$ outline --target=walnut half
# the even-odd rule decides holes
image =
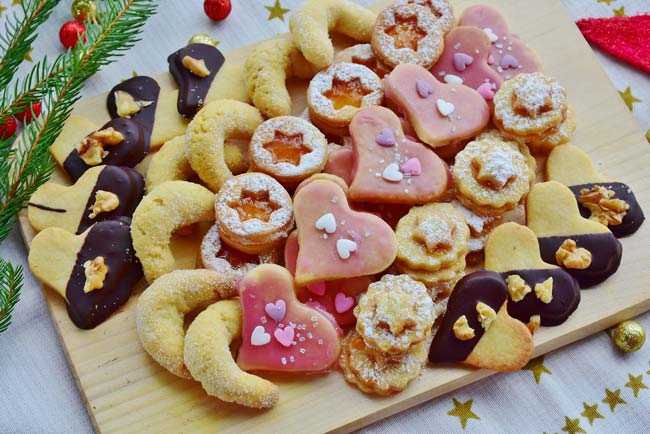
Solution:
[[[510,298],[513,302],[518,302],[522,300],[527,294],[531,292],[531,288],[526,283],[521,276],[515,274],[507,276],[506,280],[508,291]]]
[[[496,318],[497,315],[493,308],[482,302],[478,302],[476,306],[476,310],[478,314],[478,319],[482,326],[484,330],[488,330],[491,324]]]
[[[92,212],[89,214],[89,218],[92,219],[96,218],[101,213],[113,211],[118,207],[120,203],[119,198],[115,193],[109,191],[99,190],[95,194],[95,203],[88,209]]]
[[[132,95],[125,91],[118,90],[114,94],[116,106],[116,110],[119,117],[124,118],[129,118],[133,115],[139,112],[141,109],[150,105],[154,102],[150,101],[136,101]]]
[[[89,166],[95,166],[101,164],[108,153],[104,148],[106,146],[111,146],[119,144],[124,140],[124,136],[118,131],[111,127],[96,131],[88,135],[80,144],[78,148],[79,157]]]
[[[453,331],[455,336],[460,340],[465,341],[474,338],[475,334],[473,328],[469,326],[466,315],[461,315],[455,322],[453,326]]]
[[[540,315],[534,315],[532,316],[531,316],[528,323],[527,322],[527,327],[531,333],[532,334],[534,334],[536,330],[540,328],[541,324],[541,319]]]
[[[577,248],[576,242],[571,239],[566,239],[558,249],[555,254],[557,263],[562,265],[567,268],[574,269],[586,269],[591,265],[592,255],[586,248]]]
[[[580,195],[578,199],[579,203],[588,209],[591,213],[590,219],[598,222],[604,225],[620,225],[629,209],[629,204],[623,200],[615,198],[615,191],[602,186],[596,185],[590,190],[585,188],[580,190]]]
[[[86,280],[83,289],[85,294],[97,289],[101,289],[103,286],[105,278],[108,272],[108,269],[102,256],[99,256],[92,260],[87,260],[83,265],[84,267]]]
[[[550,303],[553,298],[553,279],[554,278],[550,277],[543,282],[536,284],[534,289],[536,297],[541,301],[546,304]]]
[[[197,59],[187,55],[182,58],[182,63],[184,67],[194,75],[199,77],[204,78],[209,76],[211,72],[207,67],[204,59]]]

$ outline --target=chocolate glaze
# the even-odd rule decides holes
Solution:
[[[629,205],[629,209],[623,219],[621,225],[612,225],[608,226],[614,235],[618,238],[630,235],[637,231],[645,219],[644,214],[633,192],[626,184],[618,182],[600,182],[598,183],[591,183],[572,186],[569,187],[577,200],[580,196],[580,189],[586,189],[591,190],[595,185],[605,187],[615,192],[615,198],[623,200]],[[584,218],[589,218],[592,213],[578,202],[580,212]]]
[[[31,206],[42,210],[59,213],[63,213],[67,212],[67,210],[60,208],[54,208],[36,203],[30,202],[28,202],[28,206]]]
[[[563,323],[576,309],[580,301],[580,288],[577,281],[571,275],[559,268],[553,269],[537,269],[517,270],[500,273],[504,279],[513,274],[519,275],[533,291],[527,294],[522,300],[515,302],[509,299],[508,304],[508,313],[513,317],[525,323],[529,322],[531,316],[540,314],[542,326],[553,326]],[[553,296],[550,303],[544,303],[535,296],[534,289],[536,284],[543,282],[549,278],[553,277]]]
[[[141,108],[141,110],[129,117],[133,120],[141,123],[150,135],[153,129],[158,98],[160,92],[160,88],[158,84],[153,78],[145,76],[137,76],[120,83],[112,88],[107,97],[107,108],[111,118],[119,118],[116,107],[115,92],[119,90],[127,92],[137,101],[149,101],[153,102],[149,106]]]
[[[120,166],[135,167],[145,156],[149,150],[150,140],[150,135],[139,122],[130,119],[120,118],[116,118],[105,124],[101,129],[105,129],[111,127],[122,134],[124,136],[124,140],[116,145],[108,146],[104,148],[108,153],[106,157],[102,160],[102,164]],[[86,171],[95,166],[89,166],[80,158],[78,150],[75,147],[65,160],[63,164],[63,168],[75,182]]]
[[[130,232],[130,218],[121,217],[117,220],[108,220],[100,222],[91,227],[79,252],[66,288],[67,310],[72,322],[82,329],[90,329],[95,327],[106,319],[129,299],[131,290],[143,275],[142,269],[133,249]],[[83,288],[86,280],[83,263],[94,259],[101,255],[108,269],[103,287],[92,291],[84,294]]]
[[[200,43],[198,44],[191,44],[173,53],[168,57],[169,69],[176,82],[179,87],[179,93],[177,103],[178,112],[185,118],[193,118],[194,116],[203,105],[211,85],[215,77],[225,62],[225,58],[221,52],[214,46]],[[203,78],[196,76],[183,66],[182,60],[186,55],[198,60],[204,60],[207,68],[211,72],[208,76]]]
[[[86,204],[85,210],[81,217],[80,223],[76,234],[80,234],[95,223],[106,220],[113,220],[119,217],[125,216],[130,217],[133,213],[140,202],[144,194],[144,180],[141,174],[135,170],[127,167],[111,166],[106,166],[100,173]],[[117,195],[119,199],[119,206],[114,210],[109,212],[101,213],[93,219],[89,218],[90,212],[90,207],[95,203],[95,195],[98,190],[102,190],[111,192]]]
[[[582,288],[590,287],[602,282],[615,273],[620,264],[622,256],[622,246],[612,233],[598,233],[600,234],[561,235],[563,236],[540,237],[538,239],[542,258],[545,262],[559,265],[555,258],[555,254],[559,247],[567,239],[573,239],[576,243],[578,248],[582,247],[590,251],[592,255],[592,261],[590,266],[585,269],[574,269],[562,268],[576,279]]]
[[[432,342],[429,353],[429,360],[434,363],[438,362],[465,361],[485,332],[479,321],[476,306],[478,302],[483,302],[498,312],[507,298],[507,287],[501,275],[495,271],[479,270],[471,273],[463,277],[456,285],[449,299],[447,309],[441,325]],[[457,338],[453,331],[453,325],[462,314],[466,316],[469,326],[473,328],[475,334],[474,338],[464,341]]]

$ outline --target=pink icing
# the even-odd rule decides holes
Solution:
[[[453,63],[456,70],[460,72],[465,71],[467,67],[471,65],[474,61],[473,57],[465,53],[461,52],[453,53]]]
[[[319,282],[315,282],[311,284],[307,285],[307,289],[314,294],[323,296],[322,295],[326,292],[326,286],[325,282],[321,281]]]
[[[248,273],[240,280],[239,287],[240,299],[243,315],[242,342],[237,355],[237,364],[244,370],[307,372],[318,372],[329,368],[338,360],[340,338],[336,328],[323,313],[299,302],[295,296],[292,276],[285,268],[272,264],[263,264]],[[265,306],[280,299],[286,301],[286,315],[282,321],[278,322],[266,315]],[[253,345],[250,338],[256,327],[263,327],[265,332],[275,337],[267,343],[262,345]]]
[[[354,157],[352,149],[348,147],[340,149],[329,155],[328,160],[324,168],[324,172],[340,177],[349,185],[352,181],[352,173],[354,165]]]

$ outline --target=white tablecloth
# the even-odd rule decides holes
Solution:
[[[650,427],[650,342],[641,351],[626,355],[617,351],[606,333],[602,332],[536,360],[525,370],[505,375],[498,375],[461,389],[370,426],[362,431],[369,433],[557,433],[648,433]],[[77,386],[66,361],[38,283],[27,270],[21,300],[15,310],[13,324],[6,333],[0,334],[0,433],[91,433],[93,429]],[[142,41],[124,57],[104,69],[87,83],[83,93],[88,96],[110,89],[119,79],[127,78],[135,71],[140,74],[156,74],[166,69],[166,55],[184,44],[196,32],[208,32],[220,41],[219,48],[225,51],[287,31],[288,14],[269,21],[270,8],[276,0],[233,0],[234,10],[226,21],[215,25],[205,18],[200,0],[160,1],[159,11],[146,26]],[[606,55],[598,54],[615,87],[641,101],[632,104],[633,112],[644,132],[650,130],[650,88],[648,75],[636,71]],[[649,0],[563,0],[573,17],[610,16],[616,13],[650,12]],[[59,53],[58,28],[70,18],[69,1],[63,1],[43,28],[30,56],[34,59]],[[0,255],[27,268],[26,252],[17,228],[0,247]],[[10,5],[11,0],[0,0],[5,15],[19,7]],[[300,0],[281,0],[280,7],[291,10]],[[637,319],[650,331],[650,313]]]

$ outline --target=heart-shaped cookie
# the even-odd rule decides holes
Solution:
[[[557,181],[569,187],[578,201],[580,212],[583,217],[592,219],[608,226],[614,235],[619,238],[632,234],[637,231],[645,219],[643,211],[630,187],[623,183],[609,181],[600,175],[586,152],[574,145],[567,144],[555,147],[548,157],[546,167],[546,173],[549,180]]]
[[[531,318],[538,315],[542,326],[551,326],[561,324],[575,311],[580,301],[580,289],[577,281],[569,274],[557,266],[542,261],[536,235],[528,228],[513,222],[509,222],[497,227],[490,235],[485,246],[485,268],[500,273],[507,283],[509,297],[507,306],[509,314],[523,322],[531,324]]]
[[[237,357],[237,364],[244,370],[282,371],[297,372],[317,372],[326,370],[338,360],[340,337],[334,324],[325,314],[298,301],[295,294],[293,278],[285,268],[271,264],[263,264],[248,272],[238,283],[243,318],[242,341]],[[269,314],[267,308],[270,304],[276,307],[283,304],[285,309],[272,309],[273,315]]]
[[[32,241],[28,259],[31,271],[40,281],[49,286],[67,300],[69,317],[79,328],[86,329],[93,328],[105,320],[128,300],[132,287],[142,278],[142,269],[132,246],[130,231],[130,219],[123,217],[116,220],[108,220],[97,223],[80,235],[74,235],[67,231],[56,227],[50,227],[37,234]]]
[[[118,118],[124,118],[131,119],[138,122],[143,125],[150,136],[153,131],[156,117],[156,110],[160,93],[160,87],[156,81],[152,78],[147,76],[136,76],[122,82],[113,87],[107,96],[107,109],[112,119]]]
[[[474,137],[485,128],[489,120],[490,110],[484,98],[475,90],[457,83],[441,83],[428,70],[416,65],[404,64],[396,66],[390,74],[385,77],[385,96],[405,113],[420,140],[434,148],[455,144],[460,141]],[[422,88],[422,82],[426,83],[434,90],[425,96],[417,90]]]
[[[405,137],[399,119],[391,110],[378,106],[372,106],[357,112],[350,125],[355,164],[349,196],[352,200],[366,202],[418,204],[434,201],[442,196],[447,191],[449,180],[447,166],[437,155],[421,143],[412,141]]]
[[[28,206],[28,220],[37,232],[48,227],[59,227],[69,232],[78,234],[84,231],[96,222],[114,219],[121,216],[130,217],[144,195],[144,181],[142,176],[136,171],[127,167],[111,166],[99,166],[87,170],[72,186],[66,186],[52,182],[42,185],[32,196]]]
[[[472,366],[500,371],[512,371],[522,368],[529,360],[532,353],[532,336],[526,325],[509,315],[507,309],[507,287],[500,274],[492,271],[482,270],[466,275],[457,283],[449,299],[447,309],[439,329],[434,338],[430,348],[429,359],[432,363],[454,361],[463,362]]]
[[[542,258],[545,262],[560,265],[579,282],[582,288],[593,286],[603,281],[616,272],[620,264],[622,253],[622,246],[607,227],[597,222],[582,217],[573,194],[570,189],[555,180],[534,185],[528,196],[526,206],[527,226],[536,234],[539,244]]]
[[[295,275],[296,283],[301,286],[316,282],[371,275],[383,271],[392,263],[396,256],[397,248],[395,236],[389,225],[375,215],[350,209],[346,195],[340,185],[328,179],[316,179],[301,184],[294,197],[294,210],[300,249],[298,255]],[[318,229],[315,223],[323,216],[330,213],[336,218],[336,228],[332,234]]]
[[[352,183],[352,175],[354,168],[354,153],[351,147],[344,146],[330,154],[327,162],[324,168],[324,172],[337,176],[344,180],[348,185]]]

